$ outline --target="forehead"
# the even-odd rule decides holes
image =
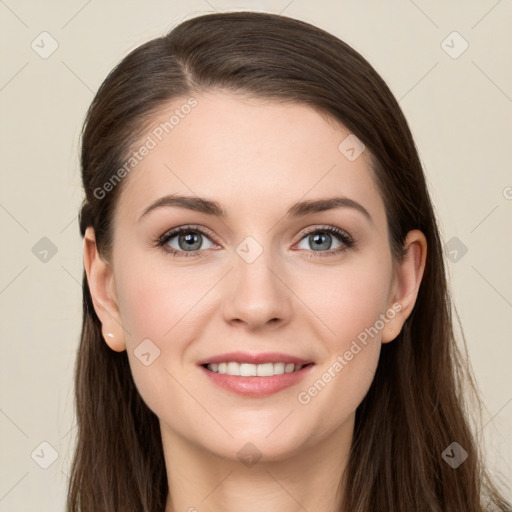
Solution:
[[[138,155],[126,176],[117,211],[123,212],[123,219],[136,221],[149,203],[164,195],[176,193],[210,198],[222,204],[228,216],[260,213],[263,207],[269,213],[282,214],[289,205],[297,201],[336,196],[348,197],[363,204],[374,218],[381,216],[384,208],[375,184],[369,151],[365,150],[356,160],[351,160],[339,149],[351,132],[305,104],[269,100],[220,92],[193,94],[193,98],[180,98],[161,108],[151,119],[151,123],[133,149]]]

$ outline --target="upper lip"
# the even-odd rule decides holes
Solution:
[[[308,360],[288,354],[272,352],[255,354],[244,352],[232,352],[209,357],[197,363],[200,365],[213,364],[217,364],[225,362],[233,362],[254,364],[273,363],[281,362],[286,363],[290,363],[304,365],[313,362]]]

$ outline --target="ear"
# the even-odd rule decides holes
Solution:
[[[85,271],[95,311],[102,324],[102,329],[105,340],[111,349],[118,352],[123,352],[126,348],[126,343],[120,315],[115,287],[113,272],[110,264],[101,257],[97,249],[94,231],[93,227],[87,227],[84,237],[83,246],[83,254]]]
[[[427,243],[425,235],[420,230],[412,230],[408,234],[404,243],[406,253],[402,261],[396,264],[392,295],[393,299],[389,305],[388,311],[393,310],[397,313],[393,319],[386,324],[382,331],[382,343],[386,343],[391,341],[397,337],[401,330],[404,323],[414,308],[419,290],[425,267],[427,251]]]

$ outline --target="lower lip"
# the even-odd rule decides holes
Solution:
[[[251,397],[263,397],[271,395],[300,382],[309,372],[314,364],[310,364],[297,371],[266,377],[250,377],[234,376],[211,371],[201,365],[200,368],[215,384],[222,388],[240,395]]]

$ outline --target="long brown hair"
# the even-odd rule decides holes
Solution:
[[[92,225],[100,253],[108,260],[112,245],[112,214],[124,182],[106,191],[103,187],[123,165],[154,114],[171,99],[192,96],[194,92],[214,89],[306,104],[333,121],[342,123],[366,145],[375,161],[376,181],[385,204],[391,252],[396,261],[402,257],[404,240],[409,230],[420,229],[429,243],[426,267],[415,306],[395,341],[383,345],[373,385],[356,411],[355,430],[348,464],[342,484],[345,491],[343,510],[352,512],[403,511],[456,512],[506,511],[509,506],[485,472],[476,436],[472,433],[468,395],[478,398],[469,363],[457,345],[452,326],[452,313],[440,237],[420,160],[405,117],[385,82],[362,56],[340,39],[307,23],[284,16],[252,12],[206,14],[181,23],[165,36],[149,41],[128,54],[105,79],[88,110],[81,137],[81,167],[85,196],[79,219],[81,236]],[[164,512],[168,489],[158,418],[144,403],[135,386],[125,352],[113,352],[104,341],[84,271],[83,282],[83,323],[76,367],[75,394],[78,431],[67,499],[67,512]],[[466,460],[454,470],[441,455],[455,441],[469,454]]]

